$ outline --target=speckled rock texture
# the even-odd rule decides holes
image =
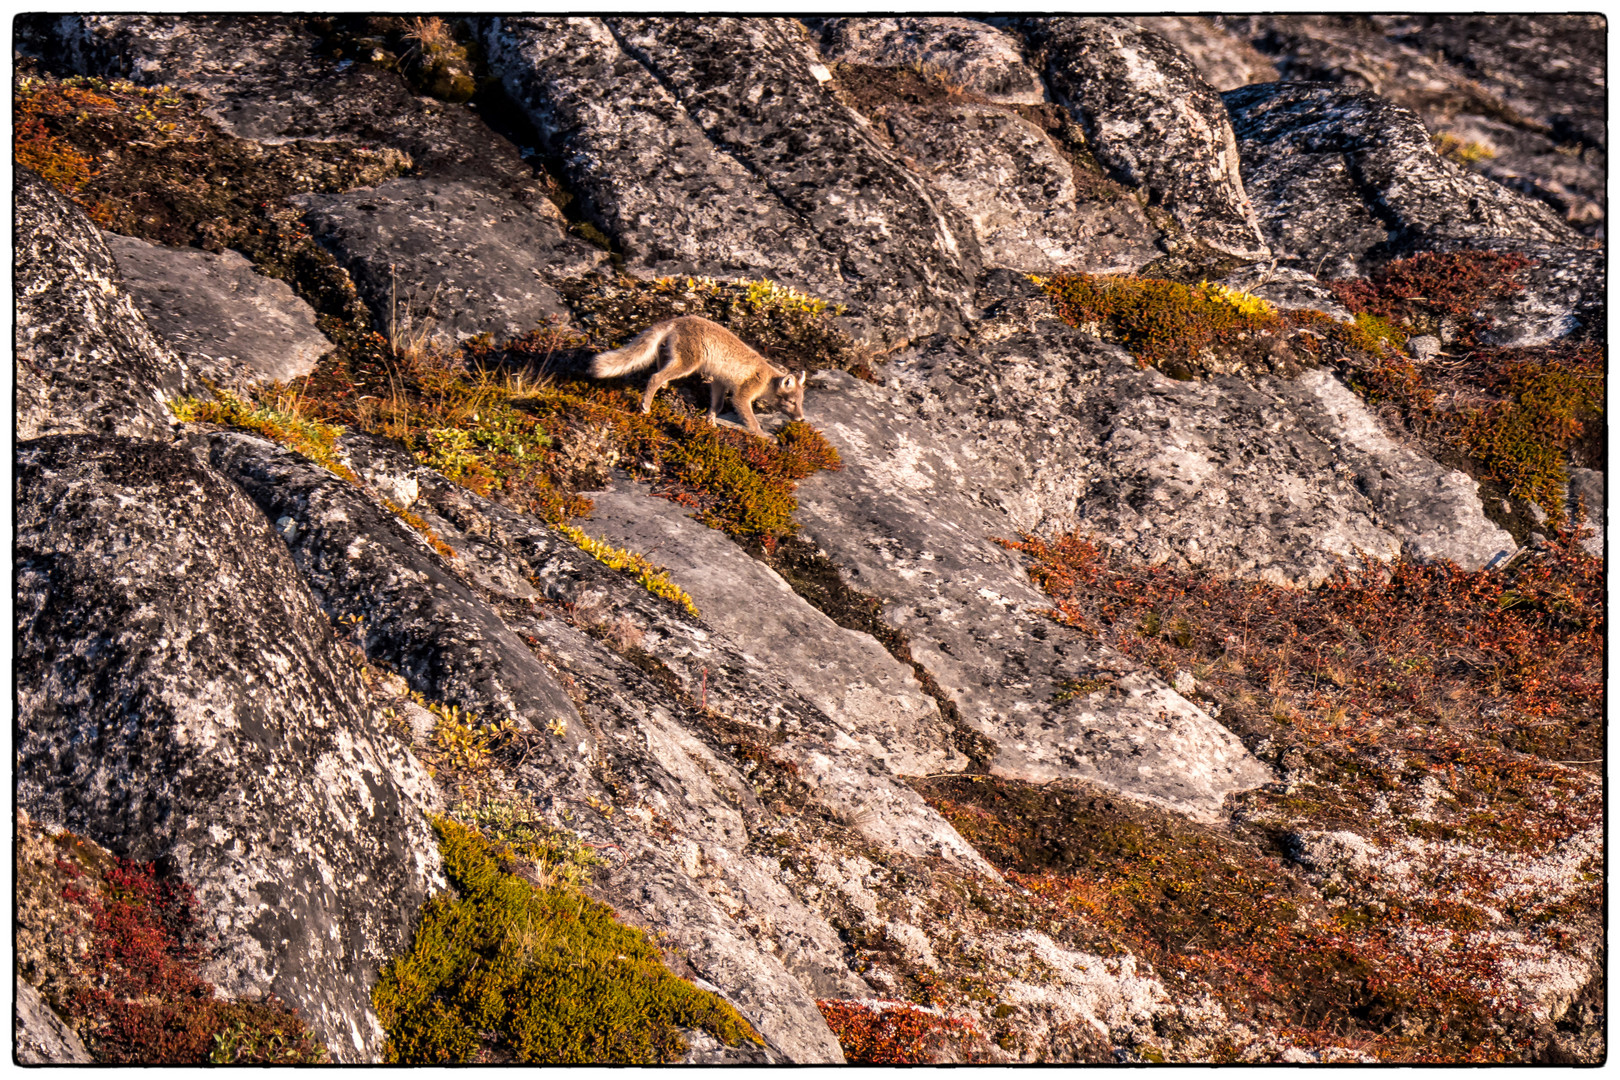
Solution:
[[[519,202],[493,184],[408,178],[338,195],[308,194],[294,197],[317,241],[335,253],[373,313],[375,326],[388,338],[416,348],[429,344],[448,349],[467,337],[486,332],[501,340],[517,337],[551,320],[566,321],[567,309],[547,281],[582,274],[607,260],[608,253],[569,234],[561,214],[545,198]]]
[[[367,656],[403,676],[413,689],[432,700],[456,705],[490,721],[509,720],[527,729],[543,732],[552,720],[573,721],[574,737],[546,749],[562,770],[585,759],[592,742],[565,690],[515,634],[467,588],[425,539],[344,480],[277,445],[245,434],[221,432],[208,439],[208,460],[252,496],[283,536],[298,568],[331,620],[354,619]]]
[[[16,241],[14,264],[15,315],[16,437],[23,440],[46,434],[77,432],[151,438],[168,435],[171,419],[165,403],[192,387],[183,363],[149,328],[124,285],[116,262],[96,228],[73,205],[31,171],[19,166],[15,171],[14,214]]]
[[[1046,55],[1044,75],[1053,99],[1067,107],[1083,125],[1094,154],[1120,181],[1145,189],[1152,203],[1164,207],[1188,238],[1224,254],[1259,260],[1271,254],[1257,223],[1239,171],[1239,156],[1224,104],[1186,55],[1166,40],[1123,18],[1052,18],[1021,21],[1030,46]]]
[[[876,338],[904,338],[957,323],[968,306],[979,257],[971,229],[918,178],[863,131],[863,121],[822,86],[822,67],[801,24],[786,20],[566,20],[503,18],[488,21],[484,36],[491,66],[529,115],[593,222],[620,245],[628,262],[651,274],[766,275],[848,305],[853,329]]]
[[[827,61],[885,67],[926,66],[947,76],[951,82],[999,103],[1038,104],[1045,100],[1045,88],[1039,75],[1025,62],[1018,37],[983,22],[966,18],[912,16],[887,18],[806,18],[821,54]]]
[[[1368,258],[1455,246],[1483,247],[1497,241],[1577,245],[1580,238],[1540,203],[1518,196],[1441,158],[1434,150],[1419,116],[1371,94],[1322,85],[1270,83],[1240,89],[1225,95],[1242,152],[1245,180],[1278,255],[1296,259],[1300,268],[1326,277],[1361,274]]]
[[[1131,16],[1132,22],[1172,43],[1192,61],[1206,81],[1217,91],[1224,92],[1247,84],[1274,81],[1279,77],[1276,66],[1249,42],[1230,33],[1205,16]]]
[[[23,445],[17,455],[17,799],[32,817],[86,836],[124,856],[182,869],[212,919],[217,940],[203,975],[232,995],[272,992],[297,1008],[339,1061],[371,1060],[382,1039],[368,991],[382,963],[408,943],[416,911],[439,878],[438,854],[411,788],[427,781],[406,751],[386,733],[291,558],[259,510],[230,482],[180,448],[108,436],[52,436]]]
[[[1133,272],[1162,254],[1153,241],[1156,233],[1133,198],[1102,200],[1082,198],[1071,164],[1035,124],[1007,110],[985,105],[948,103],[924,109],[896,111],[886,125],[895,147],[971,224],[986,269],[1013,268],[1042,274],[1064,270],[1097,273]]]
[[[1495,15],[1484,16],[1437,15],[1260,15],[1216,17],[1221,28],[1268,55],[1285,80],[1330,82],[1380,95],[1419,114],[1455,160],[1486,177],[1546,202],[1561,219],[1590,236],[1603,237],[1606,217],[1606,138],[1601,109],[1606,87],[1605,24],[1599,15]]]
[[[1166,562],[1294,585],[1318,585],[1341,559],[1354,563],[1358,551],[1386,559],[1402,552],[1423,560],[1445,558],[1477,568],[1514,543],[1484,516],[1474,482],[1395,442],[1361,400],[1323,370],[1293,378],[1217,376],[1185,383],[1137,366],[1124,352],[1062,324],[1029,286],[1015,284],[966,346],[941,338],[930,339],[891,363],[890,399],[915,411],[916,423],[952,449],[951,481],[1004,514],[1009,528],[1049,536],[1079,529],[1150,563]]]
[[[809,538],[829,552],[854,588],[883,598],[885,619],[911,636],[912,650],[961,710],[962,718],[996,745],[991,771],[1020,779],[1086,778],[1201,818],[1215,814],[1225,792],[1266,782],[1270,772],[1202,710],[1126,660],[1039,616],[1049,603],[1029,582],[1016,558],[994,545],[992,537],[1014,535],[1017,526],[992,503],[995,481],[980,456],[958,433],[936,433],[937,423],[902,391],[907,379],[879,390],[834,372],[820,374],[819,421],[845,462],[842,471],[815,475],[800,484],[801,518]],[[1062,683],[1096,679],[1107,687],[1072,703],[1056,703]]]
[[[236,252],[170,248],[105,232],[101,235],[148,326],[195,371],[218,383],[235,386],[265,379],[284,381],[310,373],[318,359],[334,346],[317,327],[314,311],[284,282],[258,274],[249,261]]]
[[[1258,661],[1165,664],[1152,632],[1053,619],[1028,557],[997,542],[1070,533],[1094,539],[1109,567],[1178,586],[1142,565],[1201,572],[1212,598],[1256,583],[1318,587],[1340,567],[1405,557],[1504,566],[1518,545],[1486,516],[1477,485],[1351,391],[1334,368],[1176,380],[1061,319],[1030,277],[1058,270],[1206,278],[1284,306],[1349,318],[1329,279],[1425,250],[1487,249],[1527,255],[1523,289],[1492,311],[1487,344],[1593,340],[1604,325],[1601,80],[1581,19],[1326,16],[477,18],[459,24],[482,87],[471,106],[416,95],[398,70],[331,51],[357,23],[321,16],[29,16],[17,36],[43,70],[177,85],[207,95],[209,114],[243,138],[348,142],[410,157],[404,177],[339,195],[297,195],[295,209],[399,346],[451,345],[481,332],[508,339],[549,320],[594,326],[597,274],[768,279],[844,307],[835,324],[865,342],[857,365],[811,373],[807,419],[837,449],[842,466],[797,481],[796,533],[753,546],[703,526],[656,468],[614,454],[592,458],[595,419],[521,392],[505,402],[512,422],[559,421],[553,434],[593,505],[570,520],[591,538],[645,556],[694,601],[697,614],[609,568],[499,478],[490,499],[425,466],[342,383],[381,355],[329,359],[312,382],[351,422],[321,465],[256,434],[171,420],[165,401],[194,393],[224,355],[263,373],[302,371],[321,340],[235,256],[107,241],[74,206],[24,169],[17,172],[17,802],[46,829],[64,828],[193,883],[218,935],[203,974],[233,996],[272,991],[295,1006],[341,1062],[376,1062],[384,1038],[368,1000],[379,966],[409,943],[423,900],[444,886],[425,813],[472,817],[505,806],[591,856],[579,888],[649,932],[678,975],[719,993],[766,1044],[741,1050],[693,1033],[686,1060],[696,1064],[832,1064],[845,1060],[820,1003],[945,1001],[985,1037],[956,1049],[981,1061],[1370,1060],[1410,1055],[1438,1014],[1345,1033],[1276,1023],[1271,999],[1229,1001],[1220,953],[1196,943],[1257,892],[1229,891],[1245,866],[1289,894],[1254,948],[1318,941],[1455,966],[1451,946],[1396,939],[1386,928],[1420,926],[1486,952],[1502,1005],[1474,1003],[1527,1060],[1602,1057],[1601,928],[1588,901],[1603,867],[1584,728],[1539,741],[1495,702],[1404,717],[1369,744],[1284,744],[1320,719],[1290,711]],[[42,900],[61,893],[19,889],[18,973],[55,1002],[35,973],[80,948]],[[1467,768],[1501,768],[1500,792],[1431,748],[1488,729],[1520,741]],[[452,756],[446,707],[509,724],[484,755]],[[1526,808],[1511,837],[1452,838],[1476,806]],[[320,272],[292,267],[312,303],[354,304],[322,254]],[[1452,363],[1456,334],[1424,326],[1408,349],[1418,365]],[[48,1015],[27,1012],[28,1052],[61,1060]],[[1500,491],[1491,514],[1529,537],[1515,567],[1547,557]],[[1567,496],[1602,506],[1604,475],[1572,469]],[[1395,915],[1405,894],[1479,916]],[[1358,738],[1353,708],[1331,738]]]
[[[15,982],[14,1023],[14,1059],[20,1065],[91,1064],[92,1060],[81,1039],[49,1006],[34,987],[19,977]]]

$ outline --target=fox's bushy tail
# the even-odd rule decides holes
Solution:
[[[618,376],[650,366],[656,361],[660,345],[675,328],[674,320],[670,320],[648,328],[626,345],[621,348],[597,354],[591,362],[590,373],[593,377],[602,378]]]

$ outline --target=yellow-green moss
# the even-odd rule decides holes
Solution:
[[[1214,370],[1216,364],[1262,360],[1264,339],[1279,335],[1286,327],[1272,305],[1250,294],[1208,283],[1192,286],[1173,281],[1130,275],[1063,274],[1051,277],[1032,276],[1032,280],[1047,293],[1059,315],[1073,326],[1089,329],[1124,345],[1143,367],[1156,366],[1175,377],[1186,378]]]
[[[385,966],[371,998],[388,1037],[383,1056],[389,1064],[465,1063],[509,1056],[527,1064],[670,1063],[686,1050],[679,1028],[702,1029],[730,1046],[759,1040],[733,1006],[671,974],[646,934],[617,922],[609,908],[566,886],[538,889],[511,872],[509,854],[463,824],[441,817],[434,820],[446,873],[456,889],[428,900],[410,950]]]
[[[360,479],[336,457],[336,439],[345,432],[343,427],[304,418],[291,412],[269,407],[252,405],[225,391],[216,391],[216,401],[207,401],[187,397],[170,402],[170,410],[177,419],[186,423],[206,422],[252,432],[289,448],[358,486]]]
[[[560,533],[585,552],[611,568],[629,573],[652,594],[679,604],[695,618],[699,617],[698,609],[690,596],[644,558],[636,553],[616,547],[591,537],[576,527],[566,524],[559,524],[555,526]]]

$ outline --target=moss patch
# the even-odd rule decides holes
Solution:
[[[839,1041],[848,1064],[887,1065],[934,1064],[954,1057],[952,1044],[976,1039],[979,1033],[970,1019],[950,1016],[934,1009],[901,1002],[876,1002],[823,1000],[816,1003]]]
[[[41,166],[43,176],[80,204],[101,228],[171,246],[237,247],[258,263],[257,250],[290,226],[269,216],[287,194],[299,191],[340,191],[377,183],[403,173],[411,164],[407,157],[392,149],[371,149],[324,142],[298,141],[269,146],[227,135],[202,114],[203,100],[192,93],[77,76],[59,80],[43,74],[20,74],[14,84],[14,147],[21,162]]]
[[[515,874],[510,853],[454,820],[435,820],[446,871],[457,891],[430,899],[410,950],[384,968],[372,998],[389,1037],[384,1058],[394,1064],[460,1063],[505,1058],[525,1063],[656,1063],[677,1061],[686,1049],[679,1028],[703,1029],[730,1046],[759,1040],[730,1004],[671,975],[648,937],[617,922],[607,907],[563,886],[539,889]]]
[[[1174,378],[1185,379],[1222,372],[1271,371],[1289,375],[1312,360],[1289,345],[1290,327],[1269,303],[1245,293],[1212,284],[1187,285],[1167,280],[1129,275],[1066,274],[1032,279],[1046,292],[1059,316],[1072,325],[1095,332],[1125,346],[1143,367],[1155,366]]]

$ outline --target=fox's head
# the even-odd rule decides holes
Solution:
[[[804,387],[807,371],[803,370],[796,375],[790,373],[773,379],[773,388],[778,401],[782,403],[791,417],[798,421],[804,421],[803,404]]]

